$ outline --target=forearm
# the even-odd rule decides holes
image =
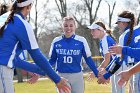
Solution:
[[[123,61],[120,61],[120,58],[117,57],[113,60],[112,60],[111,64],[112,63],[108,69],[108,71],[105,75],[104,73],[104,78],[107,79],[111,76],[120,68]]]
[[[108,53],[104,54],[104,59],[100,66],[102,68],[108,67],[106,66],[109,64],[111,55],[109,54],[111,53]]]
[[[38,49],[34,50],[32,50],[28,51],[36,64],[42,69],[43,69],[45,73],[47,73],[48,76],[56,83],[57,83],[61,80],[60,76],[58,76],[54,70],[53,70],[51,66],[47,60],[44,56],[45,55],[42,55],[41,51]]]
[[[93,61],[91,57],[87,57],[89,58],[85,58],[85,60],[90,69],[94,72],[95,76],[98,77],[98,71],[94,61]]]
[[[102,68],[104,68],[108,66],[109,62],[110,61],[103,60],[103,61],[99,67]]]
[[[15,67],[23,69],[30,72],[37,73],[37,74],[45,76],[47,74],[41,69],[39,68],[41,67],[39,67],[35,64],[30,63],[26,61],[22,60],[18,57],[14,60],[14,63]]]
[[[128,70],[128,71],[130,74],[131,75],[136,74],[134,73],[140,72],[140,63],[137,63],[137,64]]]

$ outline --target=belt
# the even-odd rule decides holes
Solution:
[[[127,66],[134,66],[136,64],[134,63],[127,63]]]

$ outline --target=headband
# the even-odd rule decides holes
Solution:
[[[91,24],[93,25],[87,26],[89,29],[98,29],[105,32],[104,28],[100,26],[95,23]]]
[[[34,1],[32,0],[28,0],[20,3],[17,3],[17,6],[20,7],[24,7],[29,5]]]
[[[128,18],[118,17],[117,22],[116,23],[120,21],[121,22],[128,22],[132,21]]]

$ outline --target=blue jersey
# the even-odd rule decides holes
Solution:
[[[138,58],[136,59],[140,60],[140,48],[133,48],[126,46],[125,45],[122,49],[122,54],[130,56],[134,58]]]
[[[16,62],[19,56],[20,53],[21,55],[22,50],[27,50],[30,54],[34,61],[40,68],[44,70],[47,75],[56,83],[58,83],[61,79],[52,69],[46,58],[44,56],[39,49],[38,45],[35,38],[34,33],[30,24],[25,20],[23,15],[19,12],[20,13],[15,14],[13,18],[14,22],[10,21],[5,27],[4,33],[3,34],[1,38],[0,36],[0,65],[4,65],[8,67],[13,68],[14,66],[14,62]],[[22,65],[20,66],[25,66],[23,65]]]
[[[129,46],[129,47],[124,47],[122,52],[124,55],[123,55],[123,59],[120,62],[117,61],[118,62],[114,61],[115,62],[120,65],[122,64],[122,62],[125,62],[125,64],[128,64],[128,63],[134,63],[134,62],[137,62],[140,61],[140,59],[138,58],[138,56],[137,56],[138,52],[135,53],[135,51],[138,51],[135,48],[140,48],[140,41],[139,40],[140,40],[140,27],[139,26],[134,27],[134,31],[132,36],[132,38],[130,42],[129,45],[127,45],[127,46]],[[128,27],[126,28],[127,30],[125,30],[125,32],[120,36],[120,38],[119,38],[119,43],[121,46],[126,46],[126,42],[128,40],[128,36],[130,34],[130,30],[128,29]],[[104,74],[104,77],[107,79],[109,77],[112,75],[111,73],[108,72],[108,73]],[[134,49],[131,49],[131,48],[134,48]],[[129,47],[131,47],[130,49]],[[119,58],[119,57],[118,57]],[[113,61],[112,61],[113,62]],[[112,63],[113,64],[113,63]],[[109,68],[108,68],[109,69]]]
[[[103,57],[104,57],[105,54],[109,53],[109,47],[115,45],[116,43],[114,39],[110,36],[106,34],[100,41],[100,51]],[[110,61],[114,58],[113,54],[110,59]]]
[[[72,35],[70,38],[66,38],[63,34],[62,36],[56,37],[53,41],[51,45],[50,54],[49,52],[50,59],[49,61],[51,65],[54,65],[57,61],[57,71],[61,73],[75,73],[80,72],[82,68],[81,67],[81,63],[82,57],[84,57],[86,62],[88,65],[92,70],[95,74],[97,77],[98,72],[95,65],[94,64],[94,63],[91,58],[91,52],[87,42],[85,38],[81,36],[76,35]]]
[[[34,36],[34,34],[30,25],[25,19],[24,21],[24,17],[17,14],[14,17],[14,23],[11,21],[5,28],[4,34],[3,35],[1,39],[0,37],[0,57],[1,61],[0,64],[1,64],[5,65],[9,67],[13,67],[13,60],[16,54],[16,50],[18,46],[18,44],[21,44],[23,50],[24,49],[37,49],[38,47],[36,40]],[[30,42],[33,41],[35,42]]]
[[[137,27],[134,27],[134,29],[131,41],[130,41],[129,45],[127,45],[128,46],[132,48],[140,48],[140,27],[139,26],[135,26]],[[127,63],[125,64],[130,63],[131,63],[140,61],[139,59],[131,57],[127,55],[124,55],[123,60]],[[127,40],[130,33],[130,30],[129,29],[125,31],[124,34],[123,39],[121,39],[123,43],[123,46],[126,46],[126,43]]]

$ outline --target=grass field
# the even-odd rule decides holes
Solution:
[[[40,81],[39,81],[35,84],[27,84],[26,82],[22,83],[15,83],[15,93],[56,93],[55,86],[50,80],[42,80]],[[98,85],[96,81],[98,80],[94,79],[95,80],[91,81],[90,82],[85,79],[85,93],[111,93],[111,88],[110,84],[106,85]]]

